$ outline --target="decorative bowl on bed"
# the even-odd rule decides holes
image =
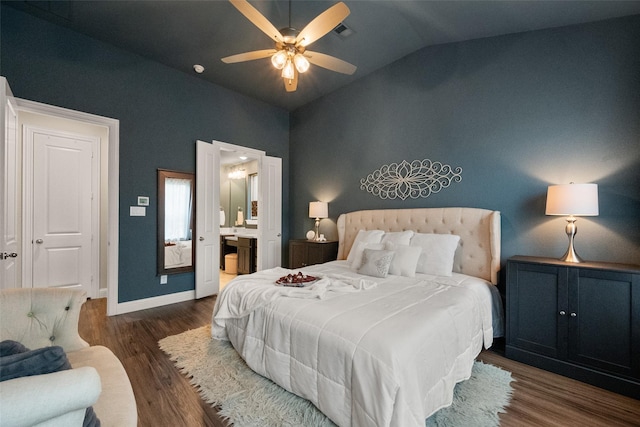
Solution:
[[[298,274],[289,274],[280,278],[276,280],[276,284],[284,286],[299,287],[306,286],[315,281],[319,279],[318,278],[310,275],[306,275],[301,272],[296,273]]]

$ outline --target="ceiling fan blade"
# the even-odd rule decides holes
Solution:
[[[222,58],[221,60],[226,63],[234,63],[255,60],[270,57],[278,51],[275,49],[266,49],[264,50],[260,50],[242,53]]]
[[[237,9],[250,21],[257,27],[273,40],[276,42],[282,42],[283,40],[282,35],[274,25],[255,8],[245,0],[229,0],[232,5]]]
[[[292,92],[296,91],[298,82],[298,72],[294,67],[294,79],[290,80],[285,78],[283,78],[286,91],[288,92]]]
[[[332,30],[346,18],[350,13],[350,9],[342,2],[340,2],[331,7],[312,20],[299,34],[296,39],[296,46],[300,46],[305,47],[317,40]]]
[[[329,70],[345,74],[352,75],[357,69],[357,67],[347,62],[329,55],[324,54],[306,50],[304,55],[308,60],[311,63]]]

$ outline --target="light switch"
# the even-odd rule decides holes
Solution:
[[[130,216],[146,216],[146,207],[142,206],[130,206]]]
[[[168,276],[166,275],[161,275],[160,278],[160,284],[167,284],[168,278]]]

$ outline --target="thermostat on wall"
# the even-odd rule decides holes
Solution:
[[[139,196],[137,197],[138,201],[138,206],[149,206],[149,197],[147,196]]]

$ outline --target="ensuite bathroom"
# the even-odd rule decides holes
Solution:
[[[257,262],[258,218],[258,161],[235,151],[221,152],[220,185],[220,289],[239,274],[248,274],[256,271]]]

